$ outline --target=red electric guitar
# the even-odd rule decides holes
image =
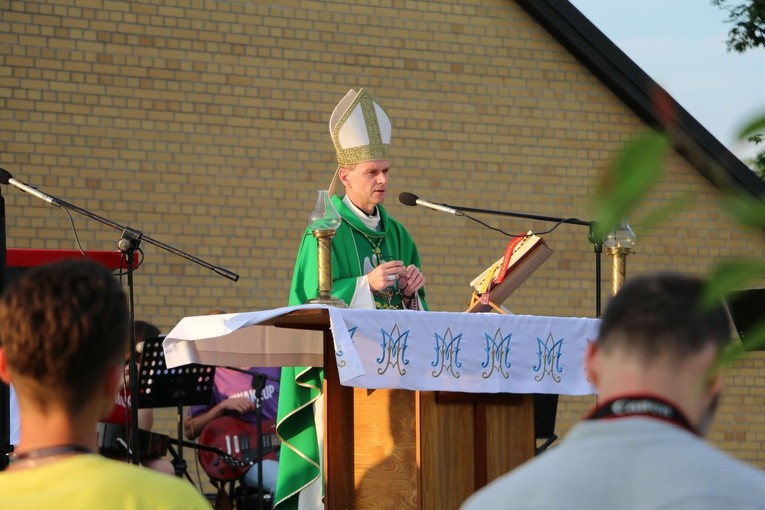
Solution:
[[[258,437],[262,437],[262,450],[264,459],[276,459],[276,448],[281,444],[276,433],[274,420],[263,420],[262,427],[265,433],[260,435],[255,424],[230,416],[221,416],[209,422],[202,431],[199,437],[199,444],[216,448],[221,452],[198,449],[198,458],[205,472],[212,478],[224,481],[234,480],[241,477],[258,461],[257,454],[257,445]]]

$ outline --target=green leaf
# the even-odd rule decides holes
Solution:
[[[680,212],[693,202],[693,193],[686,192],[663,203],[656,209],[652,210],[648,216],[635,225],[635,231],[647,233],[664,223],[666,220]]]
[[[765,350],[765,320],[761,320],[748,328],[743,332],[741,337],[743,346],[746,351],[761,350]]]
[[[735,339],[722,350],[718,356],[712,368],[711,373],[714,374],[725,369],[746,356],[747,351],[765,350],[765,320],[762,320],[743,332],[740,343]]]
[[[723,198],[722,203],[723,210],[735,221],[741,225],[756,228],[760,228],[765,227],[765,201],[760,198],[745,195],[733,196],[730,195]]]
[[[721,351],[712,367],[710,371],[711,374],[716,374],[722,369],[727,368],[745,355],[743,344],[733,341]]]
[[[739,139],[745,139],[746,137],[760,133],[765,130],[765,116],[756,118],[739,131]]]
[[[744,287],[746,283],[755,280],[761,279],[765,277],[765,261],[757,259],[739,259],[737,260],[728,260],[720,263],[713,267],[708,276],[704,295],[701,302],[702,306],[707,307],[714,306],[718,304],[728,296],[732,291],[739,290]]]
[[[670,146],[669,138],[663,133],[650,132],[627,144],[615,161],[613,172],[607,174],[597,187],[594,198],[596,224],[594,234],[595,238],[602,239],[603,235],[617,227],[623,218],[627,218],[637,205],[646,195],[661,174],[663,159]]]

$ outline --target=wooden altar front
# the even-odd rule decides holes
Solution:
[[[339,381],[328,309],[309,309],[294,311],[261,323],[279,328],[304,329],[323,331],[325,379],[325,507],[329,510],[366,509],[457,509],[468,496],[490,481],[532,457],[535,447],[533,395],[487,394],[355,388],[341,385]]]

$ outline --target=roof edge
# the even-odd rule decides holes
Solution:
[[[571,3],[567,0],[514,0],[520,6],[633,110],[641,118],[654,129],[660,129],[669,133],[674,148],[711,183],[722,191],[728,189],[765,199],[765,182],[761,179],[691,115],[655,81],[649,76]]]

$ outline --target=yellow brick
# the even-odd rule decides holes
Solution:
[[[172,254],[144,245],[146,259],[138,274],[137,315],[156,322],[166,332],[181,318],[220,306],[243,310],[284,306],[295,254],[317,189],[326,188],[336,167],[326,124],[334,105],[350,87],[369,87],[384,103],[394,125],[389,209],[417,240],[428,280],[429,303],[434,310],[462,311],[469,297],[468,282],[504,250],[506,237],[459,219],[399,205],[395,194],[407,190],[432,200],[474,207],[588,218],[590,195],[624,142],[648,126],[513,2],[442,0],[415,4],[370,0],[219,3],[189,0],[132,2],[111,0],[103,2],[13,2],[0,21],[0,41],[10,50],[0,67],[0,134],[2,166],[26,180],[140,228],[163,241],[233,266],[242,276],[236,285]],[[740,229],[716,211],[718,195],[684,158],[672,154],[663,177],[644,209],[654,209],[680,192],[692,193],[697,202],[661,229],[641,235],[640,248],[630,257],[628,275],[655,269],[707,270],[723,257],[759,254],[765,247],[762,237]],[[557,252],[507,303],[520,313],[589,316],[594,315],[593,254],[584,228],[563,226],[545,238]],[[723,406],[712,430],[712,440],[733,454],[765,467],[765,418],[739,409],[758,409],[765,400],[764,353],[753,353],[733,369],[728,389],[733,400]],[[72,248],[69,224],[33,198],[14,192],[7,197],[15,212],[7,217],[9,246]],[[595,401],[592,397],[564,397],[559,405],[557,433],[563,435]],[[90,248],[116,245],[115,233],[92,221],[77,220],[79,234]],[[487,222],[513,232],[549,227],[538,221],[489,217]],[[157,429],[174,434],[174,410],[162,410]]]

